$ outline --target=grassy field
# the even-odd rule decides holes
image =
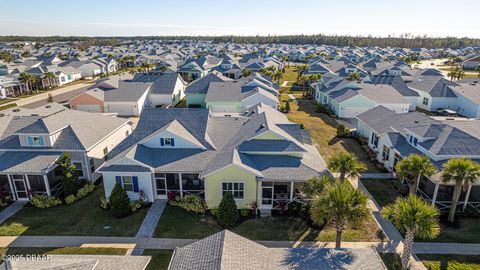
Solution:
[[[386,266],[388,270],[401,270],[401,264],[400,259],[398,255],[394,253],[379,253],[379,255]]]
[[[354,139],[336,137],[336,130],[337,124],[335,120],[328,115],[315,112],[316,106],[313,101],[305,100],[301,100],[297,102],[290,102],[291,112],[287,114],[290,121],[297,123],[302,123],[310,132],[313,141],[322,157],[328,162],[330,158],[340,151],[344,151],[354,153],[359,159],[359,160],[367,165],[368,171],[377,171],[373,163],[368,159],[368,155]]]
[[[0,111],[15,107],[18,105],[15,103],[11,103],[3,106],[0,106]]]
[[[145,250],[143,254],[142,255],[148,256],[152,257],[146,269],[147,270],[167,270],[173,251],[171,250]]]
[[[398,180],[384,179],[361,179],[361,181],[366,188],[378,204],[382,207],[386,205],[394,202],[396,198],[401,195],[397,189],[398,185]]]
[[[440,234],[437,238],[433,239],[419,239],[415,241],[429,242],[464,243],[480,243],[480,232],[479,227],[480,220],[472,218],[460,218],[460,228],[454,228],[441,223],[441,227]]]
[[[476,270],[480,269],[480,256],[466,255],[439,255],[433,254],[435,255],[425,254],[419,254],[418,256],[429,270]]]
[[[99,186],[92,194],[70,205],[63,205],[56,207],[45,209],[36,208],[30,205],[25,206],[22,210],[2,224],[0,226],[0,235],[50,235],[93,236],[134,236],[142,222],[148,209],[142,209],[128,217],[120,219],[116,218],[108,211],[104,210],[99,207],[99,202],[100,198],[104,193],[103,186]],[[110,226],[110,229],[104,229],[104,226]]]
[[[0,100],[0,105],[14,101],[19,100],[16,98],[7,98],[9,99],[4,99]]]
[[[93,255],[125,255],[128,249],[116,248],[85,248],[75,247],[53,248],[27,248],[11,247],[9,248],[0,248],[0,253],[3,257],[3,255],[30,255],[59,254],[70,254]]]
[[[252,240],[267,240],[278,241],[287,240],[292,241],[296,240],[301,236],[307,232],[305,240],[314,241],[335,241],[335,230],[331,227],[327,226],[321,230],[312,230],[302,219],[285,216],[257,218],[247,220],[231,230],[236,233]],[[213,217],[206,217],[188,212],[178,207],[167,206],[155,231],[154,237],[196,239],[202,239],[223,229],[217,224]],[[380,241],[384,239],[381,231],[371,216],[367,221],[357,227],[349,227],[343,234],[343,241]]]

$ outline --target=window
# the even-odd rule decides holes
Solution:
[[[417,146],[418,140],[418,139],[414,137],[413,139],[413,143],[416,147]]]
[[[371,144],[375,146],[375,147],[379,147],[378,146],[379,137],[374,133],[372,133]]]
[[[175,143],[174,138],[161,138],[160,141],[161,146],[171,146],[171,147],[175,146]]]
[[[130,176],[123,176],[122,179],[122,186],[125,191],[133,191],[133,184],[132,177]]]
[[[38,136],[28,136],[28,144],[31,145],[44,145],[43,138],[44,137]]]
[[[129,135],[129,131],[128,129],[125,133],[126,137],[130,136]]]
[[[389,159],[390,149],[386,146],[384,144],[383,149],[382,156],[383,160],[387,160],[386,161]]]
[[[83,170],[82,167],[82,163],[78,162],[72,162],[72,163],[76,168],[75,170],[76,174],[79,178],[83,178],[84,176]]]
[[[421,102],[425,105],[428,105],[429,99],[425,97],[423,98],[423,102]]]
[[[94,159],[90,159],[89,161],[90,171],[92,173],[94,173],[95,169],[95,163]]]
[[[244,197],[244,183],[240,182],[223,182],[222,185],[222,194],[224,194],[227,192],[231,192],[233,195],[235,199],[243,199]]]

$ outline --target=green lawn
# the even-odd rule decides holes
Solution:
[[[401,270],[401,264],[400,259],[398,255],[394,253],[379,253],[379,255],[386,266],[388,270]]]
[[[265,240],[280,241],[282,240],[295,241],[306,232],[305,240],[312,241],[335,241],[335,230],[328,226],[321,230],[312,230],[302,219],[285,216],[272,217],[256,218],[247,220],[231,230],[236,233],[252,240]],[[154,237],[167,238],[202,239],[223,229],[217,224],[213,217],[209,217],[205,218],[200,215],[188,212],[178,207],[171,206],[167,206],[157,226]],[[343,241],[380,241],[384,239],[381,231],[371,216],[369,219],[357,227],[349,227],[343,234]]]
[[[9,104],[1,106],[0,107],[0,111],[3,110],[4,110],[15,107],[18,105],[15,103],[9,103]]]
[[[0,105],[14,101],[19,100],[16,98],[7,98],[9,99],[4,99],[0,100]]]
[[[399,182],[394,179],[361,179],[361,181],[366,188],[378,204],[382,207],[388,204],[393,203],[400,194],[398,190],[399,188]]]
[[[422,254],[417,255],[422,261],[428,270],[476,270],[480,269],[480,256],[466,255],[438,255]]]
[[[480,220],[472,218],[460,218],[460,228],[455,228],[442,224],[441,225],[440,235],[434,239],[418,239],[415,241],[430,242],[439,242],[462,243],[480,243]]]
[[[145,250],[143,254],[142,255],[148,256],[152,257],[146,269],[147,270],[167,270],[173,251],[171,250]]]
[[[198,239],[203,238],[221,230],[221,228],[212,218],[204,218],[200,215],[190,213],[178,207],[167,205],[161,217],[154,233],[154,237],[165,238],[175,238]]]
[[[298,102],[290,102],[291,112],[287,114],[290,121],[304,124],[305,128],[309,130],[313,141],[322,157],[328,162],[330,158],[340,151],[344,151],[354,153],[359,159],[361,161],[367,165],[368,171],[373,172],[377,172],[377,171],[373,163],[368,159],[368,155],[354,139],[346,138],[336,138],[336,130],[337,124],[335,120],[328,115],[315,112],[316,106],[313,101],[300,101]]]
[[[103,186],[99,186],[92,194],[70,205],[63,205],[47,209],[39,209],[29,205],[25,206],[22,210],[2,224],[0,226],[0,235],[36,235],[89,236],[134,236],[142,222],[148,210],[147,208],[142,209],[128,217],[120,219],[116,218],[109,212],[99,207],[99,199],[104,193]],[[104,226],[110,226],[110,229],[104,229]]]
[[[26,255],[30,254],[31,255],[36,254],[34,255],[53,254],[70,254],[93,255],[125,255],[128,249],[116,248],[85,248],[75,247],[53,248],[27,248],[12,247],[8,248],[0,248],[0,255]]]

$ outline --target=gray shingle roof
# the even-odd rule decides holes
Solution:
[[[52,166],[55,162],[62,154],[62,152],[33,151],[32,151],[2,151],[0,154],[0,171],[4,173],[45,173],[48,168]]]
[[[231,80],[217,72],[212,72],[205,76],[196,80],[189,84],[186,88],[185,93],[190,94],[206,94],[210,83],[215,82],[221,82]]]
[[[266,270],[288,270],[299,269],[312,270],[316,269],[329,270],[339,269],[352,270],[356,269],[369,270],[381,270],[386,268],[377,253],[372,249],[334,249],[314,248],[310,249],[306,248],[268,248],[254,242],[229,231],[224,230],[208,237],[181,248],[176,249],[171,260],[169,270],[235,270],[239,269],[250,270],[255,270],[259,269]]]

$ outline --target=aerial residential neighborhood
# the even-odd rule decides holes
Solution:
[[[468,0],[458,1],[465,14],[450,14],[451,24],[445,24],[444,0],[422,0],[412,10],[404,0],[394,4],[370,0],[321,3],[312,0],[286,1],[244,1],[234,4],[217,1],[109,1],[77,3],[28,1],[0,3],[4,11],[0,23],[0,269],[9,269],[250,270],[334,270],[338,269],[395,270],[462,270],[480,269],[480,38],[478,30],[464,18],[475,18],[479,4]],[[414,26],[402,19],[408,13]]]

